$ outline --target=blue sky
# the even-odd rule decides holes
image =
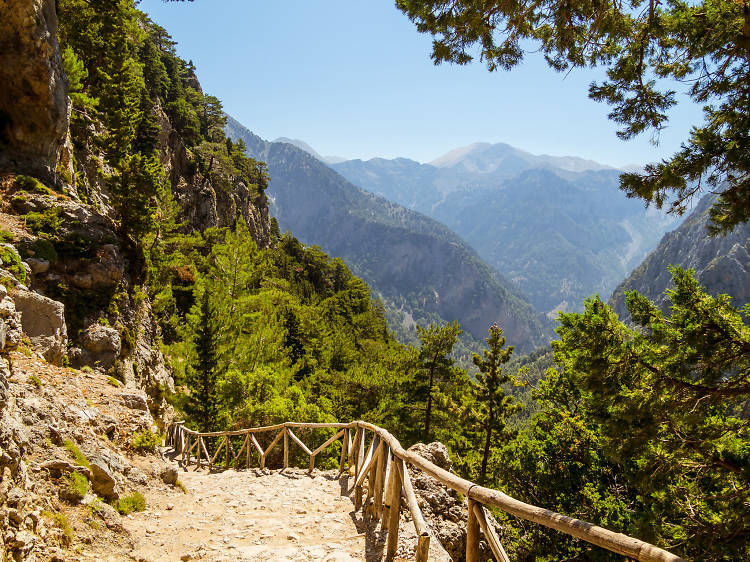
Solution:
[[[535,154],[574,155],[612,165],[642,164],[672,155],[687,136],[691,125],[700,122],[699,110],[687,103],[673,112],[669,128],[661,133],[659,146],[651,145],[648,134],[624,143],[615,136],[616,126],[607,120],[608,106],[587,99],[588,83],[603,76],[599,71],[576,70],[566,76],[550,70],[538,55],[530,54],[522,65],[512,71],[489,73],[480,62],[465,67],[431,64],[431,37],[417,32],[413,24],[395,8],[393,0],[196,0],[191,3],[164,3],[160,0],[144,0],[139,6],[178,41],[178,55],[193,60],[204,90],[222,100],[226,111],[263,138],[271,140],[281,136],[303,139],[322,154],[365,159],[377,156],[388,158],[403,156],[425,163],[452,149],[476,142],[505,142]]]

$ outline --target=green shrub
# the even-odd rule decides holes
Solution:
[[[84,475],[77,472],[72,472],[66,479],[66,485],[68,496],[76,499],[79,501],[85,497],[89,490],[89,481]]]
[[[63,532],[63,543],[68,545],[72,543],[74,536],[73,528],[71,527],[65,514],[61,512],[57,512],[53,513],[49,511],[45,510],[42,515],[52,520],[55,527],[60,528]]]
[[[40,388],[43,386],[43,382],[38,377],[34,375],[30,375],[28,378],[29,380],[35,387]]]
[[[13,234],[9,232],[2,229],[0,229],[0,242],[2,242],[9,243],[13,241]]]
[[[64,220],[60,217],[61,209],[58,207],[53,207],[40,212],[31,212],[25,215],[24,218],[26,225],[32,232],[51,237],[57,236]]]
[[[160,432],[155,433],[148,429],[145,429],[136,433],[130,443],[132,448],[141,453],[154,452],[163,440],[164,435]]]
[[[89,461],[72,440],[68,439],[64,441],[63,445],[71,454],[75,460],[78,465],[83,466],[89,468]]]
[[[44,259],[50,262],[54,262],[58,260],[58,256],[54,246],[49,240],[43,239],[39,239],[30,243],[23,243],[19,245],[19,251],[22,257],[26,258],[29,257]]]
[[[138,492],[133,492],[132,494],[122,497],[117,501],[116,508],[119,513],[123,515],[127,515],[133,512],[141,512],[145,510],[146,504],[144,496]]]
[[[52,191],[38,180],[28,176],[18,175],[15,180],[15,187],[19,190],[44,194],[51,195]]]
[[[115,378],[112,376],[108,376],[107,379],[108,384],[117,388],[119,388],[121,385],[120,381],[119,381]]]
[[[21,282],[26,284],[26,271],[17,252],[11,248],[6,246],[0,246],[0,266],[7,270]]]

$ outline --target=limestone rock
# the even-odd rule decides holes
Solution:
[[[409,467],[409,471],[420,508],[433,531],[444,548],[453,560],[465,560],[466,528],[468,516],[468,506],[464,499],[460,499],[457,493],[443,485],[428,475],[419,470]],[[417,443],[408,449],[443,469],[450,470],[452,463],[446,446],[438,441],[429,444]],[[489,560],[492,555],[486,543],[481,542],[480,560]]]
[[[0,0],[0,59],[0,165],[0,169],[31,174],[51,183],[55,182],[55,167],[67,134],[69,123],[70,105],[67,93],[67,82],[57,41],[57,21],[55,0]]]
[[[124,405],[129,408],[145,412],[149,411],[147,399],[145,393],[139,392],[129,392],[121,395],[121,399]]]
[[[96,459],[90,463],[90,468],[92,475],[91,483],[93,489],[96,493],[109,500],[115,500],[119,499],[119,490],[117,486],[117,482],[113,475],[109,466],[101,459]]]
[[[178,473],[176,469],[172,467],[167,467],[160,472],[160,477],[164,483],[169,485],[173,485],[177,482],[178,478]]]
[[[23,330],[30,338],[36,349],[51,363],[61,365],[65,352],[67,341],[67,332],[64,315],[64,304],[30,291],[17,291],[14,295],[15,307],[22,315],[21,319]]]
[[[35,274],[45,273],[49,270],[50,266],[50,262],[48,260],[40,258],[27,258],[25,261],[30,268],[32,273]]]
[[[99,324],[95,324],[88,327],[84,333],[82,339],[83,346],[90,356],[91,363],[100,363],[105,368],[112,366],[119,355],[121,351],[121,338],[119,332],[113,328]]]

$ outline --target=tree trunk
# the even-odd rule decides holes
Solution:
[[[487,427],[486,430],[486,437],[483,456],[480,475],[480,481],[483,485],[485,482],[486,472],[488,460],[490,449],[492,430],[494,409],[490,406],[489,410]]]
[[[425,432],[424,439],[427,440],[429,435],[430,427],[431,416],[432,400],[432,390],[433,386],[434,374],[435,363],[434,360],[430,368],[428,395],[426,410],[425,425]]]

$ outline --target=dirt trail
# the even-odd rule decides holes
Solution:
[[[337,471],[315,471],[311,474],[299,469],[289,469],[282,471],[229,471],[211,474],[192,470],[180,473],[180,480],[188,490],[187,495],[180,492],[147,496],[148,507],[145,512],[129,516],[123,521],[135,545],[130,555],[134,560],[149,561],[163,560],[312,561],[343,562],[354,560],[381,560],[385,541],[378,525],[363,519],[361,510],[355,513],[349,490],[354,480],[344,475],[340,480]],[[412,560],[416,539],[413,526],[402,513],[398,560]]]

